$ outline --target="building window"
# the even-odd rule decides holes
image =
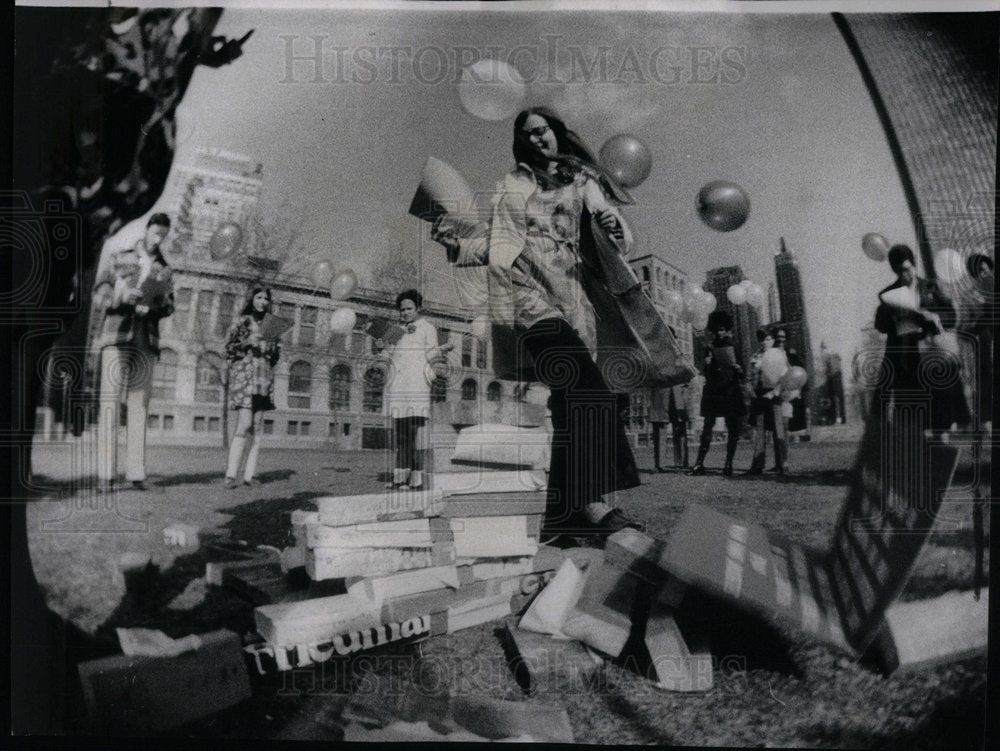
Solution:
[[[338,423],[334,422],[330,422],[328,425],[328,437],[332,438],[337,436],[337,431]]]
[[[311,421],[301,421],[300,426],[299,434],[307,437],[310,433],[311,425]]]
[[[285,333],[288,337],[288,341],[294,341],[293,335],[295,330],[294,323],[296,318],[295,312],[297,307],[292,303],[288,302],[283,302],[278,305],[278,315],[283,318],[293,323],[293,326]]]
[[[431,401],[435,403],[442,403],[446,401],[447,397],[447,380],[444,376],[436,375],[431,385]]]
[[[159,427],[159,415],[153,414],[147,414],[147,420],[146,425],[147,429],[157,430]]]
[[[329,347],[332,352],[341,353],[348,353],[348,338],[346,334],[340,333],[331,333],[329,340]]]
[[[269,435],[273,434],[274,430],[274,419],[265,419],[263,422],[263,432],[265,435]]]
[[[302,346],[308,346],[314,344],[318,309],[311,306],[306,306],[302,308],[299,329],[298,344]]]
[[[300,359],[292,364],[289,371],[288,402],[289,408],[295,408],[306,409],[310,408],[311,396],[312,367],[310,363]]]
[[[463,334],[462,339],[461,359],[462,367],[471,368],[472,366],[473,337],[469,334]]]
[[[212,330],[210,325],[215,294],[212,290],[199,290],[196,307],[196,329],[201,335],[207,336]]]
[[[328,407],[331,411],[336,410],[346,410],[350,408],[350,397],[352,377],[351,368],[345,364],[339,364],[331,368],[329,376],[329,390]]]
[[[193,432],[205,432],[207,427],[207,422],[205,416],[197,416],[193,418]]]
[[[298,434],[298,421],[293,420],[289,420],[287,424],[287,435],[293,436]]]
[[[644,282],[650,282],[650,272],[649,267],[643,265],[642,270],[642,278]]]
[[[351,424],[349,423],[345,423],[343,427],[343,435],[345,436],[349,436],[350,434],[351,428]]]
[[[476,367],[481,370],[485,370],[487,366],[487,341],[484,339],[477,339],[476,344]]]
[[[367,335],[364,332],[356,331],[351,332],[351,340],[350,349],[351,353],[359,353],[363,352]]]
[[[497,402],[501,401],[502,395],[502,386],[498,381],[493,381],[488,384],[487,391],[487,401],[492,402]]]
[[[235,312],[236,302],[236,295],[232,293],[221,293],[219,307],[216,322],[215,332],[217,337],[225,337],[229,330],[232,324]]]
[[[382,411],[383,399],[383,393],[386,376],[384,369],[372,365],[364,374],[363,403],[362,405],[363,411],[371,413],[379,413]]]
[[[208,422],[208,432],[221,432],[221,417],[209,417]]]
[[[174,415],[163,415],[163,424],[162,429],[165,431],[172,431],[174,428]]]
[[[214,404],[222,402],[222,386],[221,375],[223,364],[221,357],[213,353],[204,353],[198,357],[196,371],[195,401]]]
[[[176,387],[178,363],[178,356],[175,351],[168,349],[162,349],[159,358],[154,367],[151,397],[156,399],[173,400],[176,394]]]
[[[175,305],[173,314],[167,320],[171,322],[172,331],[177,335],[181,336],[189,332],[189,316],[191,305],[193,290],[190,288],[181,288],[176,290],[175,295]]]
[[[477,399],[478,389],[478,385],[474,379],[466,379],[462,384],[461,390],[462,394],[462,401],[474,401]]]

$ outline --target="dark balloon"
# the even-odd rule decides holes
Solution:
[[[736,230],[744,224],[749,214],[750,202],[748,197],[741,187],[731,182],[719,180],[705,185],[698,193],[696,206],[699,216],[705,224],[716,230],[724,232]]]

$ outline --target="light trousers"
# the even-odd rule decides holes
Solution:
[[[131,482],[146,480],[145,449],[147,410],[152,388],[153,374],[157,354],[149,349],[127,346],[107,346],[101,352],[101,378],[99,399],[100,413],[98,423],[97,459],[98,463],[97,473],[99,480],[112,481],[116,479],[120,470],[120,464],[117,438],[123,397],[126,405],[126,435],[125,468],[126,480]]]

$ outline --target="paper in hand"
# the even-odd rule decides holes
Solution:
[[[260,325],[261,335],[264,340],[270,341],[274,341],[278,339],[289,329],[293,326],[293,322],[287,319],[267,313],[264,317]]]
[[[374,339],[381,339],[385,344],[390,345],[397,343],[402,338],[403,332],[403,328],[397,323],[392,322],[385,319],[374,319],[367,329],[367,333]]]
[[[434,222],[445,217],[447,222],[455,228],[458,235],[463,236],[482,223],[473,193],[465,180],[453,167],[434,157],[428,157],[422,170],[420,182],[409,207],[409,214],[429,222]]]

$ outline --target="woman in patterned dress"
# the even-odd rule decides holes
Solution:
[[[260,325],[272,306],[271,290],[262,286],[254,286],[238,319],[227,335],[226,352],[229,371],[229,385],[230,407],[237,410],[237,422],[230,448],[225,479],[226,488],[235,488],[238,484],[236,477],[249,434],[251,440],[244,470],[244,485],[253,485],[263,423],[263,412],[274,409],[274,367],[280,355],[279,341],[264,341]]]
[[[492,324],[510,330],[533,361],[535,376],[550,389],[553,433],[547,507],[543,536],[604,535],[625,527],[643,527],[609,504],[610,494],[639,484],[637,470],[612,393],[596,360],[598,335],[594,304],[590,298],[584,267],[595,262],[582,256],[582,233],[601,232],[618,252],[628,255],[632,236],[616,206],[630,200],[626,193],[603,173],[582,141],[553,113],[543,108],[530,108],[515,117],[513,151],[517,166],[498,185],[488,228],[477,236],[465,238],[443,223],[434,226],[433,237],[445,247],[449,261],[457,265],[488,265]]]

